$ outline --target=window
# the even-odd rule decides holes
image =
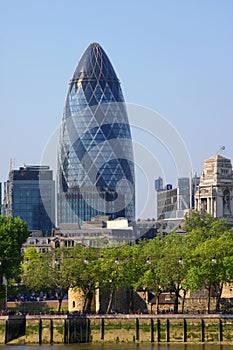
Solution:
[[[228,169],[221,169],[221,173],[224,175],[227,175],[228,173]]]

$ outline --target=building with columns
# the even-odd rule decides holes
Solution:
[[[218,154],[204,161],[204,165],[199,185],[195,194],[195,209],[203,213],[207,213],[216,218],[223,218],[227,219],[230,224],[233,225],[233,176],[231,160],[222,156]]]

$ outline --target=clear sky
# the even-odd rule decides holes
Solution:
[[[111,60],[122,85],[124,96],[126,101],[158,112],[171,124],[183,140],[190,154],[193,170],[200,174],[204,160],[216,153],[223,144],[226,148],[223,154],[233,160],[233,0],[153,0],[137,1],[123,0],[113,1],[107,0],[89,1],[69,0],[0,0],[0,100],[1,125],[0,152],[0,179],[3,183],[7,178],[10,165],[10,159],[14,159],[16,168],[25,164],[39,164],[42,152],[48,140],[61,121],[64,103],[69,81],[81,55],[88,45],[95,41],[101,44]],[[141,215],[145,217],[155,217],[155,194],[151,199],[150,208]],[[176,185],[176,174],[164,167],[166,181]],[[145,146],[158,157],[159,148],[152,142]],[[162,174],[151,163],[151,178],[155,178]],[[141,139],[141,143],[147,142],[145,136],[135,133],[135,137]],[[144,200],[138,193],[138,202]]]

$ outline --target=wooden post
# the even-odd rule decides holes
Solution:
[[[69,333],[69,343],[73,343],[74,342],[75,326],[75,319],[73,318],[69,320],[68,335]]]
[[[64,319],[64,333],[63,331],[64,337],[64,344],[67,344],[68,342],[68,320],[66,319]]]
[[[151,331],[151,341],[153,344],[154,340],[154,322],[152,318],[151,319],[150,327]]]
[[[83,343],[83,331],[85,319],[82,319],[82,317],[79,321],[80,325],[79,326],[79,332],[80,342]]]
[[[8,340],[8,336],[9,322],[10,321],[6,320],[5,325],[5,344],[7,344]]]
[[[187,342],[187,322],[185,318],[184,317],[183,324],[183,341],[186,342]]]
[[[72,341],[75,341],[76,343],[77,339],[77,329],[78,323],[77,318],[74,318],[73,321],[73,333],[72,337],[73,335]]]
[[[135,327],[136,340],[139,340],[139,320],[140,319],[136,318]]]
[[[222,343],[223,339],[223,334],[222,321],[223,320],[219,319],[219,341],[221,341]]]
[[[39,322],[39,345],[43,344],[42,343],[42,320],[40,317]]]
[[[159,344],[160,340],[160,319],[157,319],[157,341]]]
[[[88,342],[90,341],[89,333],[90,327],[90,321],[91,320],[87,319],[85,321],[85,328],[86,326],[85,331],[85,341]]]
[[[205,326],[204,319],[201,319],[201,341],[204,342],[205,340]]]
[[[168,318],[166,321],[166,341],[169,342],[170,342],[170,323]]]
[[[104,340],[104,318],[101,318],[101,331],[100,329],[101,335],[101,340]]]
[[[89,327],[90,321],[87,317],[85,320],[84,331],[85,329],[84,336],[85,342],[89,342]]]
[[[54,330],[53,323],[53,319],[50,319],[50,344],[53,344],[53,328]]]

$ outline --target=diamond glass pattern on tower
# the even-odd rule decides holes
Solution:
[[[108,215],[111,220],[119,217],[124,217],[134,221],[135,213],[135,183],[133,153],[131,134],[125,103],[119,81],[108,57],[99,44],[93,42],[86,50],[80,60],[71,80],[66,100],[60,133],[60,138],[58,146],[58,224],[75,223],[81,223],[99,215]]]

